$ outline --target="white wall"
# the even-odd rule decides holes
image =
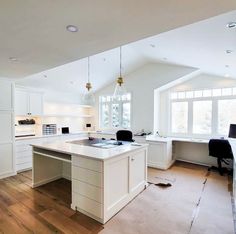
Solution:
[[[147,131],[153,131],[154,107],[154,90],[157,88],[167,84],[168,83],[179,78],[195,71],[196,69],[192,68],[173,65],[157,63],[152,63],[144,66],[140,68],[134,72],[128,75],[124,78],[125,86],[126,90],[132,94],[132,118],[131,127],[134,132],[139,131],[143,129]],[[99,95],[113,94],[115,86],[115,82],[96,92],[95,118],[95,122],[97,130],[99,127],[99,106],[98,99]]]

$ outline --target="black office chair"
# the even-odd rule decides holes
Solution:
[[[229,165],[229,161],[228,163],[225,159],[232,159],[233,157],[233,155],[231,147],[228,141],[229,140],[219,139],[211,139],[209,142],[208,146],[209,150],[209,156],[212,156],[217,158],[218,168],[214,167],[209,168],[212,169],[216,169],[219,171],[220,175],[224,175],[222,174],[227,171],[228,172],[227,168],[223,168],[222,166],[222,162],[223,162],[228,165]]]
[[[119,130],[118,132],[117,130],[116,137],[117,141],[125,141],[134,142],[133,137],[133,133],[131,131],[127,130]]]

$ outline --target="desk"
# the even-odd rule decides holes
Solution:
[[[72,201],[71,208],[80,212],[104,224],[106,222],[128,203],[146,187],[147,171],[147,145],[143,144],[136,146],[129,144],[123,145],[108,149],[93,147],[79,144],[75,144],[60,142],[55,142],[48,144],[33,144],[32,188],[37,187],[57,179],[63,177],[62,168],[63,170],[63,163],[68,163],[71,170],[72,184]]]
[[[149,145],[148,162],[148,166],[166,170],[174,163],[176,159],[183,161],[205,165],[216,165],[216,160],[213,158],[208,156],[208,144],[209,140],[205,139],[193,138],[188,138],[166,137],[160,137],[152,135],[151,136],[147,136],[146,140]]]

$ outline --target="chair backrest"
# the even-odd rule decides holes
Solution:
[[[209,155],[214,157],[223,158],[233,158],[232,150],[230,144],[228,140],[222,139],[211,139],[209,142],[208,146],[209,150]]]
[[[117,130],[116,137],[117,141],[126,141],[133,142],[133,133],[131,131],[127,130],[119,130],[118,132]]]

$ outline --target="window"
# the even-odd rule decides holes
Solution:
[[[175,102],[173,103],[172,104],[172,122],[171,120],[172,126],[172,132],[175,133],[187,133],[188,115],[188,103],[186,102]]]
[[[210,134],[211,132],[212,114],[212,101],[194,101],[193,104],[193,133],[196,134]]]
[[[230,123],[236,123],[236,99],[230,99],[226,100],[219,100],[218,103],[218,129],[219,133],[223,135],[227,135],[229,130],[229,127]]]
[[[196,90],[188,91],[174,92],[170,94],[170,103],[171,101],[170,110],[170,130],[169,134],[191,136],[212,136],[210,135],[219,136],[226,136],[228,133],[230,124],[236,124],[236,88],[234,87],[232,88],[220,88],[214,89]]]
[[[131,116],[131,95],[132,94],[128,93],[124,95],[120,101],[114,101],[112,100],[112,96],[100,96],[99,99],[100,121],[99,119],[100,128],[116,128],[121,127],[126,128],[130,128]]]

